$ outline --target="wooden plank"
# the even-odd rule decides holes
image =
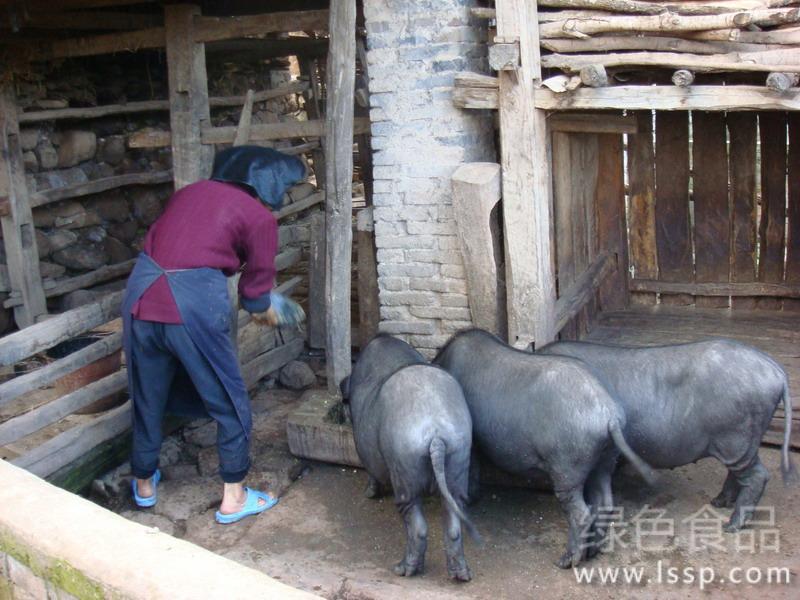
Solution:
[[[560,329],[572,318],[579,313],[586,304],[591,301],[600,285],[615,268],[615,262],[613,257],[607,253],[603,253],[595,259],[591,265],[576,278],[570,287],[565,290],[555,304],[556,318],[556,328]]]
[[[739,283],[755,282],[756,278],[756,245],[757,223],[756,178],[756,142],[757,128],[756,115],[752,113],[732,112],[726,115],[729,138],[729,167],[731,198],[732,242],[731,281]],[[737,297],[731,299],[731,307],[737,309],[753,309],[756,303],[753,298]]]
[[[673,282],[692,282],[694,278],[689,211],[689,118],[687,112],[656,112],[656,191],[655,216],[659,280]],[[695,301],[690,295],[661,295],[661,302],[667,304],[691,304]]]
[[[473,325],[505,337],[504,312],[504,297],[501,291],[496,255],[497,240],[493,236],[492,212],[501,198],[500,164],[492,163],[466,163],[458,168],[451,177],[453,210],[466,274],[468,302]]]
[[[692,116],[693,154],[696,160],[693,181],[695,260],[697,282],[728,282],[730,277],[730,226],[727,155],[724,114],[693,111]],[[729,302],[727,298],[714,297],[706,298],[700,297],[696,299],[697,306],[720,307],[728,306]]]
[[[325,300],[326,296],[325,291],[326,263],[325,254],[326,250],[325,235],[325,212],[314,212],[311,216],[311,238],[309,248],[308,302],[308,311],[307,326],[309,347],[317,349],[324,349],[326,342],[326,330],[325,323],[326,317]]]
[[[90,383],[75,391],[0,424],[0,447],[13,442],[56,422],[80,409],[85,407],[112,394],[122,391],[127,387],[127,373],[124,369]]]
[[[165,13],[166,47],[169,87],[171,142],[175,190],[209,176],[214,149],[201,143],[201,128],[210,125],[210,115],[204,45],[195,41],[194,20],[200,13],[199,8],[191,5],[166,5]]]
[[[603,175],[597,179],[594,202],[596,214],[598,253],[606,252],[616,256],[615,269],[612,273],[600,286],[598,296],[601,310],[618,310],[628,305],[628,250],[625,197],[623,140],[621,135],[601,134],[598,138],[598,173]]]
[[[800,298],[800,285],[790,285],[783,283],[771,284],[773,283],[751,282],[740,283],[730,282],[670,282],[646,279],[632,279],[629,283],[631,290],[639,292],[655,292],[671,294],[693,294],[705,296],[723,297],[732,296],[744,297],[751,296],[770,296],[782,298]]]
[[[92,30],[123,30],[142,29],[161,25],[161,19],[160,15],[141,13],[102,11],[76,11],[70,12],[29,13],[23,15],[21,29]]]
[[[376,250],[374,238],[374,224],[372,206],[358,211],[356,228],[357,244],[357,275],[359,348],[363,349],[370,340],[377,334],[380,320],[380,308],[377,267]]]
[[[351,372],[351,317],[350,313],[352,230],[352,197],[354,113],[356,14],[355,0],[342,0],[331,5],[329,31],[330,37],[327,74],[327,93],[325,127],[326,183],[326,316],[327,328],[326,359],[328,388],[330,393],[337,394],[340,381]]]
[[[46,477],[89,451],[96,446],[121,434],[130,427],[131,419],[131,402],[127,401],[124,405],[114,409],[87,423],[72,428],[54,437],[27,453],[12,460],[12,464],[26,469],[32,473],[41,477]]]
[[[19,397],[38,388],[48,385],[60,378],[84,366],[109,355],[120,349],[122,344],[122,335],[119,331],[95,342],[90,345],[42,367],[9,380],[0,385],[0,407]]]
[[[788,232],[785,277],[786,283],[792,285],[800,285],[800,115],[791,112],[788,117],[788,133],[789,139],[788,162],[788,200],[787,204]],[[800,311],[800,300],[784,300],[783,306],[785,311]]]
[[[33,218],[29,198],[19,137],[19,126],[16,120],[17,109],[11,81],[0,84],[0,196],[8,200],[8,214],[0,219],[7,266],[12,289],[21,295],[22,304],[14,308],[14,317],[19,328],[31,326],[40,317],[48,313],[39,267],[39,262]]]
[[[121,303],[124,292],[118,291],[105,296],[99,301],[59,314],[25,329],[0,338],[0,366],[12,365],[39,352],[43,351],[71,338],[90,330],[119,316]]]
[[[297,338],[286,344],[264,353],[242,366],[242,375],[248,390],[252,389],[261,379],[281,368],[289,362],[297,358],[304,348],[304,342],[302,338]]]
[[[57,297],[76,290],[81,289],[106,281],[127,275],[134,267],[136,259],[132,259],[120,263],[104,266],[94,271],[70,278],[59,282],[52,287],[46,289],[45,294],[47,298]],[[17,296],[12,296],[2,304],[6,308],[18,305],[22,300]]]
[[[571,92],[556,93],[546,89],[536,89],[534,100],[536,108],[548,110],[604,110],[608,109],[631,110],[697,110],[716,111],[739,110],[800,110],[800,88],[793,88],[787,93],[778,93],[761,86],[717,86],[713,85],[701,86],[695,85],[685,88],[674,86],[651,86],[629,85],[600,88],[580,88]]]
[[[32,59],[44,60],[69,58],[107,54],[119,52],[132,52],[144,49],[163,48],[166,40],[164,27],[154,27],[131,32],[119,32],[65,39],[57,39],[36,49],[33,53]]]
[[[787,114],[782,112],[768,113],[759,113],[760,148],[761,152],[761,219],[759,227],[760,247],[759,270],[759,281],[770,283],[779,283],[783,282],[785,242],[787,145]],[[782,304],[779,299],[758,299],[758,308],[780,310]]]
[[[37,207],[66,199],[79,197],[131,185],[148,185],[165,183],[173,180],[172,169],[167,170],[124,174],[98,179],[84,183],[58,188],[54,188],[31,194],[30,201],[31,207]]]
[[[556,113],[548,116],[547,124],[551,132],[598,133],[634,134],[638,132],[638,122],[635,115],[624,115],[604,113]]]
[[[551,256],[551,199],[546,117],[543,111],[533,110],[533,79],[540,66],[532,63],[532,46],[538,46],[537,28],[525,26],[536,21],[536,4],[522,0],[502,0],[497,2],[497,34],[494,41],[498,43],[519,41],[521,62],[519,70],[498,72],[503,211],[506,252],[506,274],[508,337],[510,343],[517,347],[526,347],[533,343],[544,346],[555,338],[555,281]]]
[[[242,109],[235,136],[233,143],[233,146],[238,146],[246,144],[249,140],[251,127],[253,103],[253,98],[254,92],[250,88],[247,92],[245,102]]]
[[[156,111],[169,111],[169,99],[165,100],[155,100],[89,107],[80,107],[22,112],[18,116],[19,124],[65,119],[91,119],[121,114]],[[300,94],[310,86],[308,82],[298,80],[272,89],[256,92],[253,97],[253,101],[257,103],[291,94]],[[245,102],[246,96],[209,97],[209,104],[211,108],[221,107],[242,106]]]
[[[637,112],[640,134],[628,137],[628,164],[630,204],[629,209],[629,251],[633,277],[653,279],[658,278],[657,261],[657,250],[655,226],[655,161],[653,145],[653,134],[652,115],[649,111]],[[640,304],[653,304],[657,301],[654,294],[631,292],[631,301]]]

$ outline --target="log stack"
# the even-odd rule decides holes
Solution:
[[[797,86],[800,69],[800,0],[692,0],[665,2],[649,0],[538,0],[538,15],[541,65],[545,72],[545,85],[556,91],[572,90],[579,86],[600,87],[622,83],[674,84],[684,88],[696,83],[717,85],[736,83],[765,86],[774,92],[789,93]],[[476,17],[494,17],[492,9],[475,9]],[[557,78],[548,82],[548,74]]]

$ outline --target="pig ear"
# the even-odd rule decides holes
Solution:
[[[349,375],[343,379],[340,383],[340,389],[342,397],[344,403],[348,402],[350,398],[350,377]]]

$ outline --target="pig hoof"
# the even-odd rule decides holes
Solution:
[[[401,576],[410,577],[421,573],[423,569],[422,565],[410,565],[404,560],[394,566],[393,570],[396,575]]]
[[[562,569],[568,569],[577,566],[581,561],[581,553],[573,554],[568,551],[564,553],[560,559],[556,563],[557,566]]]
[[[456,569],[448,569],[450,577],[456,581],[465,582],[471,581],[472,575],[470,569],[466,565],[462,568]]]
[[[723,526],[724,531],[728,533],[735,533],[739,531],[742,527],[743,526],[737,523],[731,523],[729,522]]]
[[[716,508],[733,508],[735,503],[735,499],[722,496],[718,496],[711,500],[710,504]]]

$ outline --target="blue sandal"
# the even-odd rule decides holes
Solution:
[[[157,469],[152,477],[153,491],[153,495],[146,497],[141,497],[138,493],[137,480],[135,477],[132,481],[132,489],[135,502],[139,507],[146,508],[154,506],[157,501],[157,486],[161,479],[161,475],[160,470]]]
[[[246,499],[242,510],[231,514],[224,514],[219,511],[216,512],[215,519],[218,523],[225,524],[229,524],[234,523],[248,516],[259,514],[275,506],[278,502],[278,498],[274,498],[266,493],[254,490],[245,486],[246,495]],[[265,501],[263,505],[259,505],[260,498]]]

